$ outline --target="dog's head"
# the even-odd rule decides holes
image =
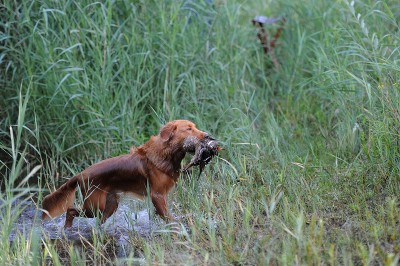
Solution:
[[[186,139],[193,138],[197,139],[201,141],[207,139],[212,139],[207,133],[200,130],[196,128],[196,126],[193,122],[186,120],[175,120],[168,123],[161,128],[159,135],[162,141],[173,145],[182,148],[184,144]]]

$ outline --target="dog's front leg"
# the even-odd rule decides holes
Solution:
[[[173,221],[174,219],[169,213],[167,207],[167,195],[162,193],[152,191],[150,194],[151,198],[156,210],[156,214],[157,214],[167,222]]]

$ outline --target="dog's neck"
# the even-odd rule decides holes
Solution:
[[[166,142],[162,140],[159,136],[152,136],[149,141],[137,148],[140,153],[144,153],[151,163],[155,165],[158,169],[167,174],[174,177],[174,179],[178,179],[181,168],[181,163],[186,154],[185,150],[181,147],[177,145],[171,145],[171,143]]]

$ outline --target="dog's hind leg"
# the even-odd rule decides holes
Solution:
[[[113,192],[109,192],[107,195],[106,200],[104,211],[103,211],[101,219],[101,223],[103,223],[117,210],[119,202],[119,196],[117,193]]]
[[[95,215],[92,209],[83,209],[80,211],[77,209],[73,207],[69,207],[71,208],[68,208],[66,214],[66,218],[64,228],[68,228],[72,226],[74,218],[76,217],[80,217],[91,218],[95,217]]]
[[[75,208],[73,207],[71,207],[67,209],[66,214],[66,218],[64,228],[68,228],[72,226],[74,218],[80,216],[80,215],[79,211]]]

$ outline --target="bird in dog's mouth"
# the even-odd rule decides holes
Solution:
[[[185,151],[188,152],[195,153],[188,165],[184,167],[183,171],[186,171],[192,167],[199,165],[200,172],[199,174],[199,178],[205,166],[210,162],[213,157],[217,155],[220,150],[220,147],[217,141],[213,138],[208,136],[204,140],[200,140],[195,137],[191,136],[186,138],[183,146]]]

